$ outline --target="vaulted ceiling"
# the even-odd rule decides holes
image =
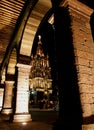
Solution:
[[[46,21],[49,21],[51,16],[51,12],[49,16],[48,14],[49,11],[52,7],[52,5],[50,0],[0,0],[0,64],[2,67],[4,63],[7,60],[8,56],[12,50],[12,49],[14,46],[19,49],[20,47],[20,54],[24,55],[29,56],[31,55],[31,51],[35,36],[38,29],[41,24],[41,20],[43,24],[46,18]],[[45,27],[45,24],[44,25]]]
[[[1,0],[0,3],[0,64],[1,64],[5,54],[7,48],[10,42],[12,35],[13,37],[13,32],[14,32],[17,21],[18,18],[23,7],[25,3],[23,0],[18,1],[6,0]]]

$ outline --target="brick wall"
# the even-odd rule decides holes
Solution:
[[[78,83],[80,94],[81,103],[82,107],[83,115],[83,123],[90,124],[94,121],[93,117],[94,111],[94,45],[93,40],[90,23],[90,17],[92,13],[92,10],[86,6],[78,2],[77,5],[77,9],[76,7],[75,9],[76,5],[75,7],[76,4],[72,5],[71,9],[70,7],[69,9],[71,20],[71,25],[73,36],[73,42],[75,55],[76,65],[77,69]]]

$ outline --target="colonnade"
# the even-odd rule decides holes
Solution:
[[[31,118],[31,114],[29,114],[29,75],[31,67],[30,65],[18,64],[17,63],[18,71],[17,87],[17,88],[14,88],[15,86],[14,85],[14,81],[5,81],[5,85],[4,98],[3,105],[1,113],[4,114],[12,114],[13,120],[13,122],[25,122],[33,120]],[[16,90],[14,93],[13,88],[15,89]],[[13,99],[13,97],[15,101],[14,103]],[[17,96],[15,97],[13,96]]]

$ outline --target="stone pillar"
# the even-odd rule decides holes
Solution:
[[[90,89],[94,87],[93,75],[94,67],[94,46],[90,25],[90,17],[93,12],[93,10],[89,8],[89,7],[82,3],[77,0],[62,0],[58,8],[56,6],[55,15],[54,13],[55,27],[55,32],[56,38],[55,36],[56,42],[57,60],[58,76],[59,96],[59,107],[60,105],[59,114],[61,120],[62,120],[60,125],[64,128],[61,129],[65,129],[80,130],[83,124],[83,123],[87,123],[87,122],[83,122],[84,120],[82,119],[88,120],[89,124],[93,122],[89,121],[91,120],[93,115],[92,108],[93,101],[92,98],[94,94],[94,88],[91,93]],[[87,128],[84,129],[87,130]],[[87,125],[88,128],[88,124]]]
[[[5,81],[5,85],[4,98],[3,107],[1,113],[4,114],[11,114],[13,111],[12,107],[12,103],[13,99],[12,101],[13,97],[13,89],[14,85],[13,87],[14,81]]]
[[[84,4],[81,3],[76,0],[66,0],[60,4],[66,7],[69,6],[69,8],[68,8],[71,21],[71,26],[73,42],[75,58],[77,71],[78,80],[78,84],[80,95],[82,110],[83,121],[83,125],[82,129],[89,130],[88,125],[89,124],[93,124],[94,120],[93,112],[94,106],[91,104],[94,104],[93,98],[94,96],[94,88],[93,90],[94,84],[94,78],[93,74],[94,70],[94,46],[92,34],[90,24],[90,17],[93,12],[93,10]],[[94,129],[94,124],[93,127],[92,129]]]
[[[13,116],[13,122],[26,122],[31,121],[31,115],[29,113],[29,75],[31,66],[27,65],[19,64],[17,64],[18,70],[18,78],[17,85],[16,100],[16,105],[15,112]]]
[[[93,50],[94,52],[94,46],[92,34],[90,24],[90,17],[93,11],[93,10],[88,7],[87,6],[82,4],[76,1],[73,7],[75,7],[75,12],[72,7],[71,11],[72,22],[71,26],[73,31],[73,40],[74,48],[76,63],[78,79],[78,83],[79,87],[81,101],[82,107],[83,120],[86,121],[83,123],[87,122],[86,120],[90,119],[93,113],[92,112],[92,108],[93,100],[92,98],[94,94],[93,85],[93,77],[92,70],[94,67],[93,63],[94,61]],[[80,7],[78,8],[76,10],[76,7]],[[91,91],[92,88],[92,92]]]

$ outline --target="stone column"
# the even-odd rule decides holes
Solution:
[[[60,107],[59,114],[61,120],[62,120],[60,125],[64,128],[61,129],[65,129],[80,130],[82,126],[83,120],[88,120],[89,125],[90,123],[90,118],[91,120],[93,115],[92,110],[92,106],[93,102],[92,98],[94,91],[93,89],[92,94],[90,90],[94,85],[92,70],[94,67],[94,46],[90,25],[90,17],[93,12],[93,10],[89,8],[89,7],[82,3],[77,0],[63,0],[60,4],[60,8],[56,8],[54,17],[55,21],[56,49],[58,55],[57,56],[58,79],[59,93],[59,103]],[[63,43],[63,47],[61,46]],[[86,123],[88,122],[83,122]]]
[[[29,113],[29,74],[31,66],[27,65],[19,64],[17,64],[18,70],[18,78],[17,85],[16,100],[16,105],[15,112],[13,116],[13,122],[26,122],[31,121],[31,115]]]
[[[4,114],[11,114],[13,110],[12,107],[13,91],[13,89],[14,85],[13,87],[14,81],[5,81],[5,85],[4,98],[3,106],[2,111],[1,113]]]
[[[63,1],[61,5],[66,6],[64,7],[69,6],[68,9],[71,22],[71,27],[73,42],[74,51],[76,64],[77,73],[78,83],[79,90],[81,103],[82,112],[83,122],[83,128],[81,128],[87,130],[90,128],[88,127],[91,123],[92,125],[94,130],[94,123],[91,122],[94,122],[94,118],[92,108],[92,106],[94,110],[93,101],[94,91],[93,86],[94,88],[94,78],[93,74],[94,70],[94,46],[92,34],[90,24],[90,19],[91,15],[93,12],[93,10],[84,4],[76,0],[65,0],[63,4]]]

